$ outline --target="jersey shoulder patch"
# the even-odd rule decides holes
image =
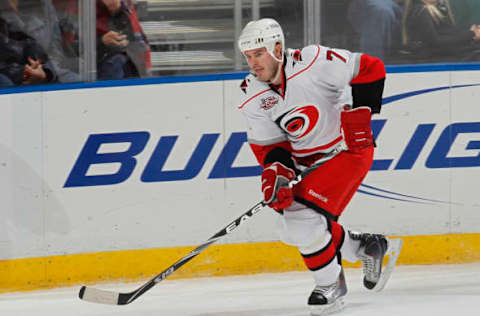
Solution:
[[[304,47],[301,51],[302,61],[305,63],[309,64],[317,58],[318,58],[319,54],[322,49],[323,48],[319,45],[311,45]]]
[[[242,92],[241,95],[240,101],[237,105],[238,109],[242,109],[245,105],[251,101],[257,96],[270,89],[268,85],[259,81],[250,73],[241,83],[239,87]]]
[[[240,87],[242,91],[246,94],[247,92],[247,90],[246,90],[248,86],[247,79],[244,79],[241,84]]]
[[[287,55],[292,58],[294,62],[301,62],[303,60],[302,57],[302,51],[299,49],[287,49]]]
[[[301,65],[308,65],[317,55],[317,54],[319,47],[318,45],[313,45],[305,47],[302,49],[287,49],[287,53],[286,54],[293,64],[294,67],[296,64]]]
[[[317,60],[319,55],[320,49],[320,45],[312,45],[302,48],[304,49],[288,49],[287,54],[287,63],[286,74],[288,79],[295,77],[298,74],[302,73],[310,68]]]
[[[255,78],[252,74],[248,74],[243,80],[240,85],[240,88],[243,93],[247,95],[252,89],[252,86],[255,85],[254,80],[255,82]]]
[[[294,67],[295,67],[297,63],[302,63],[303,59],[302,55],[302,51],[299,49],[287,49],[286,52],[287,60],[289,60],[293,68]]]

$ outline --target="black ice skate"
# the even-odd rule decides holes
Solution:
[[[344,308],[345,304],[343,298],[346,295],[347,291],[343,269],[342,269],[338,279],[335,283],[325,286],[316,286],[312,292],[308,300],[308,304],[310,308],[311,315],[315,316],[319,316],[328,315],[338,311]]]
[[[390,276],[394,266],[398,258],[402,245],[402,240],[400,239],[389,240],[386,236],[378,234],[373,234],[349,232],[351,238],[360,241],[360,245],[357,253],[363,265],[364,277],[363,283],[366,288],[375,291],[381,291],[384,287]],[[384,258],[388,253],[389,257],[387,266],[383,269],[382,265]]]

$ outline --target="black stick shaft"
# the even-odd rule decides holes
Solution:
[[[224,236],[230,233],[264,208],[265,204],[262,200],[256,204],[240,216],[196,248],[150,280],[138,288],[131,292],[126,293],[122,293],[100,290],[83,286],[80,290],[79,297],[83,300],[107,304],[125,305],[132,302],[144,293],[166,278],[175,271],[194,258],[215,242]],[[307,168],[294,179],[288,183],[289,187],[292,187],[321,165],[335,156],[343,150],[343,148],[338,148],[322,158],[313,165]]]

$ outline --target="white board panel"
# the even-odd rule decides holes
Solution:
[[[0,245],[2,259],[21,257],[114,250],[194,245],[207,239],[261,199],[258,166],[245,139],[245,121],[235,107],[240,80],[230,80],[42,92],[1,96],[0,135],[0,196],[6,207],[2,209],[3,222],[0,227]],[[374,166],[340,219],[349,228],[401,235],[412,235],[477,232],[480,222],[479,197],[476,192],[480,144],[479,71],[389,74],[384,95],[385,103],[381,115],[375,116],[373,126],[378,135]],[[247,225],[243,226],[222,241],[226,243],[278,240],[274,225],[278,216],[267,208]]]

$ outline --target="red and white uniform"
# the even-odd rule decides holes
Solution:
[[[284,70],[286,84],[279,89],[280,94],[272,90],[267,83],[259,81],[252,74],[246,77],[245,96],[238,107],[247,119],[248,129],[247,133],[249,143],[255,146],[262,146],[274,144],[283,141],[287,141],[291,144],[293,156],[302,157],[321,152],[327,152],[333,149],[342,139],[340,132],[340,111],[345,104],[351,104],[351,94],[348,83],[359,74],[360,54],[356,54],[343,50],[335,50],[319,46],[308,46],[300,52],[296,51],[298,57],[294,58],[291,54],[287,54]]]
[[[247,119],[248,131],[247,129],[248,140],[259,162],[263,165],[263,158],[268,145],[272,145],[285,141],[291,146],[291,152],[294,157],[305,157],[317,153],[325,153],[331,151],[342,139],[340,131],[340,112],[345,104],[352,104],[350,82],[373,81],[385,76],[383,63],[375,70],[378,59],[365,55],[350,52],[346,50],[329,48],[318,45],[312,45],[296,51],[289,50],[284,67],[285,82],[276,93],[267,83],[259,81],[252,75],[247,76],[241,88],[245,93],[238,107]]]
[[[257,80],[255,76],[249,74],[242,83],[241,88],[244,94],[237,107],[246,117],[248,141],[259,163],[263,166],[265,157],[273,148],[280,147],[290,152],[297,165],[310,165],[323,154],[331,151],[343,141],[340,125],[340,114],[345,105],[353,105],[351,85],[372,83],[385,78],[385,69],[382,62],[374,57],[341,49],[334,49],[318,45],[312,45],[299,50],[288,50],[283,66],[283,79],[279,88]],[[324,276],[333,275],[338,276],[339,268],[333,260],[347,237],[343,229],[336,221],[350,200],[370,168],[373,158],[373,145],[360,152],[344,151],[321,166],[294,187],[293,191],[295,200],[291,207],[287,208],[282,220],[283,229],[288,235],[281,238],[287,243],[298,246],[309,269],[315,272],[327,266],[337,271],[333,274],[323,273]],[[330,281],[323,279],[316,284]],[[315,213],[323,215],[319,217]]]

